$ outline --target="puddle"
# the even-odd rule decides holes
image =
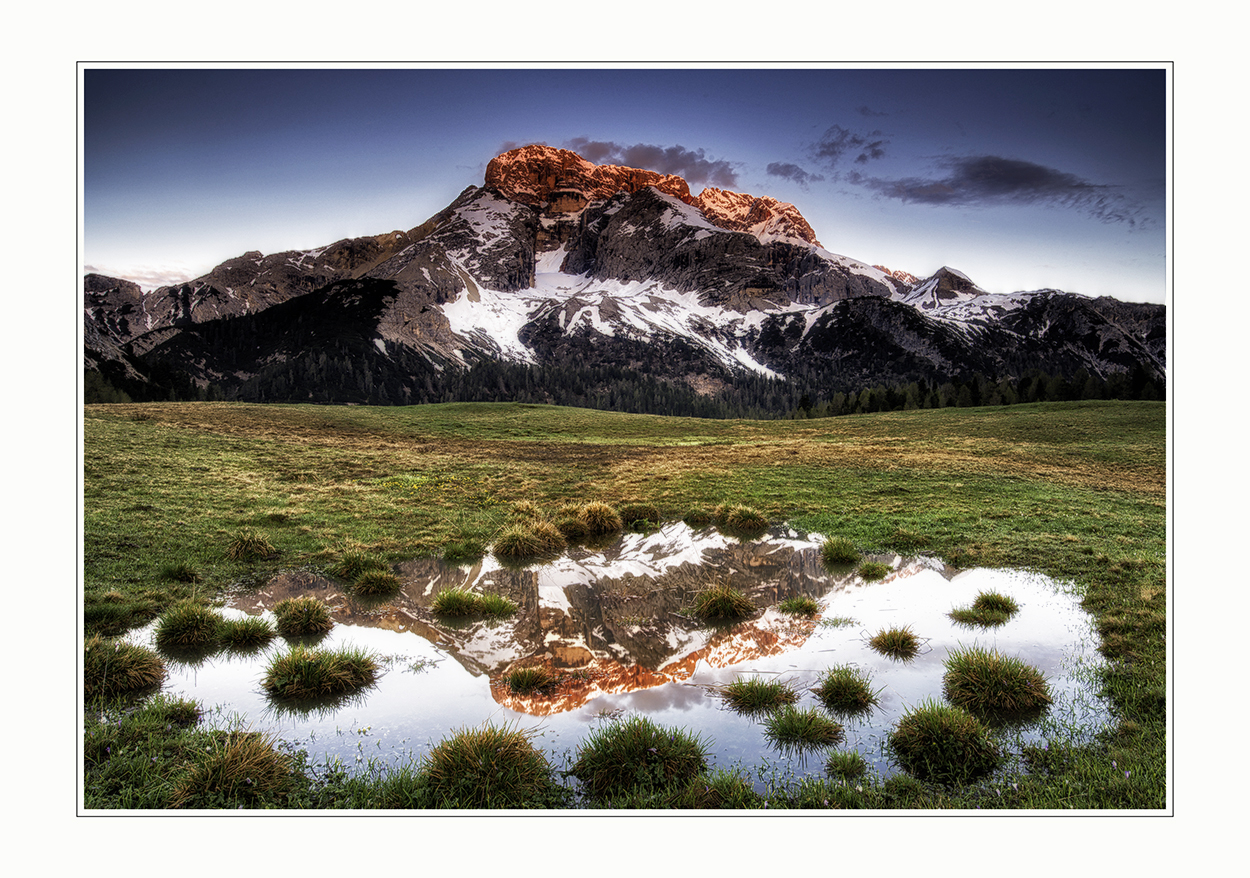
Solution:
[[[573,549],[549,564],[523,569],[502,568],[490,555],[474,566],[450,566],[437,559],[410,561],[395,568],[404,584],[401,594],[378,607],[347,597],[336,582],[308,572],[289,572],[230,600],[225,615],[267,614],[280,599],[310,594],[330,604],[336,625],[319,645],[361,647],[383,657],[386,670],[376,686],[343,702],[293,708],[272,703],[259,684],[270,657],[288,647],[282,639],[249,656],[218,654],[198,662],[171,661],[166,690],[198,699],[206,708],[244,717],[250,729],[267,730],[307,748],[314,761],[331,754],[350,764],[409,760],[458,730],[492,722],[528,729],[557,767],[605,715],[642,712],[659,725],[684,727],[711,742],[715,766],[780,768],[800,774],[823,775],[823,754],[806,760],[777,751],[764,736],[763,720],[728,710],[713,689],[747,673],[786,679],[801,693],[800,708],[819,705],[809,690],[831,665],[851,664],[871,673],[881,704],[866,718],[841,718],[848,736],[841,749],[856,749],[882,777],[896,772],[884,750],[884,739],[908,707],[930,697],[941,699],[943,663],[949,650],[974,644],[1019,656],[1043,671],[1055,701],[1041,721],[1014,731],[1023,742],[1040,740],[1057,728],[1095,730],[1108,722],[1107,706],[1087,690],[1088,669],[1100,662],[1092,623],[1075,598],[1046,577],[1015,571],[977,569],[958,572],[933,559],[872,556],[892,567],[884,580],[868,583],[849,570],[829,572],[820,559],[821,536],[780,529],[750,543],[676,522],[650,534],[627,534],[602,549]],[[521,607],[516,616],[500,621],[447,622],[429,610],[436,593],[451,586],[504,594]],[[712,580],[725,581],[750,597],[762,614],[732,626],[707,626],[684,614],[694,594]],[[957,626],[945,614],[969,603],[984,589],[1014,597],[1021,610],[1003,626],[987,629]],[[882,628],[907,625],[924,641],[920,655],[905,663],[873,652],[866,640]],[[554,692],[519,696],[503,680],[515,666],[541,663],[567,674]],[[822,608],[819,619],[803,619],[780,613],[775,604],[796,594],[813,597]],[[130,638],[152,645],[152,626]]]

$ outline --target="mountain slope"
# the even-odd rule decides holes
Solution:
[[[196,280],[144,294],[130,283],[90,274],[84,279],[85,366],[141,382],[146,364],[161,363],[230,397],[251,398],[281,373],[289,399],[413,401],[435,398],[457,373],[490,359],[551,371],[620,367],[704,393],[720,393],[748,379],[800,380],[823,393],[908,381],[944,382],[978,374],[995,380],[1037,371],[1068,376],[1081,371],[1100,378],[1136,370],[1157,382],[1164,380],[1166,331],[1162,306],[1134,306],[1050,290],[990,295],[957,270],[945,267],[923,280],[826,251],[796,208],[769,198],[709,189],[694,197],[683,179],[643,170],[593,165],[572,152],[533,145],[492,159],[483,187],[469,186],[448,207],[413,229],[267,256],[248,252]],[[329,377],[326,362],[350,363],[351,380]]]

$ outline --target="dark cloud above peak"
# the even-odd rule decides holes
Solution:
[[[791,180],[805,189],[810,182],[822,181],[826,178],[822,175],[810,173],[799,166],[791,163],[772,162],[766,166],[766,170],[769,175],[776,176]]]
[[[880,130],[875,130],[866,134],[854,131],[835,124],[828,128],[817,143],[812,146],[811,151],[813,158],[835,168],[845,159],[849,159],[858,164],[865,164],[871,160],[881,158],[885,153],[885,147],[889,142]]]
[[[692,186],[733,187],[737,185],[737,175],[732,162],[708,159],[702,149],[689,149],[681,145],[663,146],[639,143],[628,145],[579,137],[565,142],[563,146],[595,164],[614,164],[681,176]]]
[[[1032,162],[992,155],[940,158],[938,168],[945,172],[932,176],[895,179],[872,178],[856,173],[848,175],[848,182],[868,188],[883,196],[909,202],[937,205],[975,206],[1040,203],[1082,210],[1102,222],[1124,222],[1132,226],[1149,223],[1142,208],[1113,186],[1092,183],[1072,174]]]

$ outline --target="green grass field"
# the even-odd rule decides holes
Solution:
[[[84,634],[114,635],[151,620],[181,599],[211,602],[230,581],[296,566],[327,566],[350,549],[385,562],[438,553],[456,542],[491,543],[515,503],[654,503],[668,520],[727,502],[751,505],[776,522],[849,538],[862,552],[930,553],[956,566],[1020,567],[1075,581],[1097,625],[1109,666],[1103,682],[1115,705],[1118,729],[1091,745],[1047,750],[1007,808],[1161,808],[1165,806],[1166,625],[1166,428],[1164,403],[1091,401],[974,409],[922,410],[803,421],[711,421],[516,404],[455,404],[388,408],[182,403],[87,406],[84,415]],[[900,796],[897,784],[867,795],[861,807],[970,807],[960,796]],[[261,560],[232,560],[229,545],[242,533],[261,535],[275,551]],[[105,808],[135,797],[96,791],[87,800]],[[314,807],[342,804],[323,789]]]

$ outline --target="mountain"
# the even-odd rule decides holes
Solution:
[[[532,399],[627,408],[645,404],[645,393],[665,395],[691,411],[742,413],[747,403],[766,414],[792,408],[800,392],[821,396],[901,383],[1018,380],[1033,373],[1104,382],[1133,374],[1136,387],[1165,381],[1164,307],[1089,298],[1053,290],[992,295],[949,266],[924,279],[826,251],[796,206],[772,198],[707,188],[694,197],[682,177],[590,162],[570,151],[532,144],[497,156],[488,164],[483,186],[469,186],[445,209],[413,229],[342,241],[308,251],[242,254],[192,281],[145,292],[127,281],[90,274],[84,279],[85,365],[140,398],[165,398],[207,388],[224,398],[409,403],[481,395],[488,376],[497,398],[522,384]],[[698,407],[708,400],[734,398],[738,409]]]

